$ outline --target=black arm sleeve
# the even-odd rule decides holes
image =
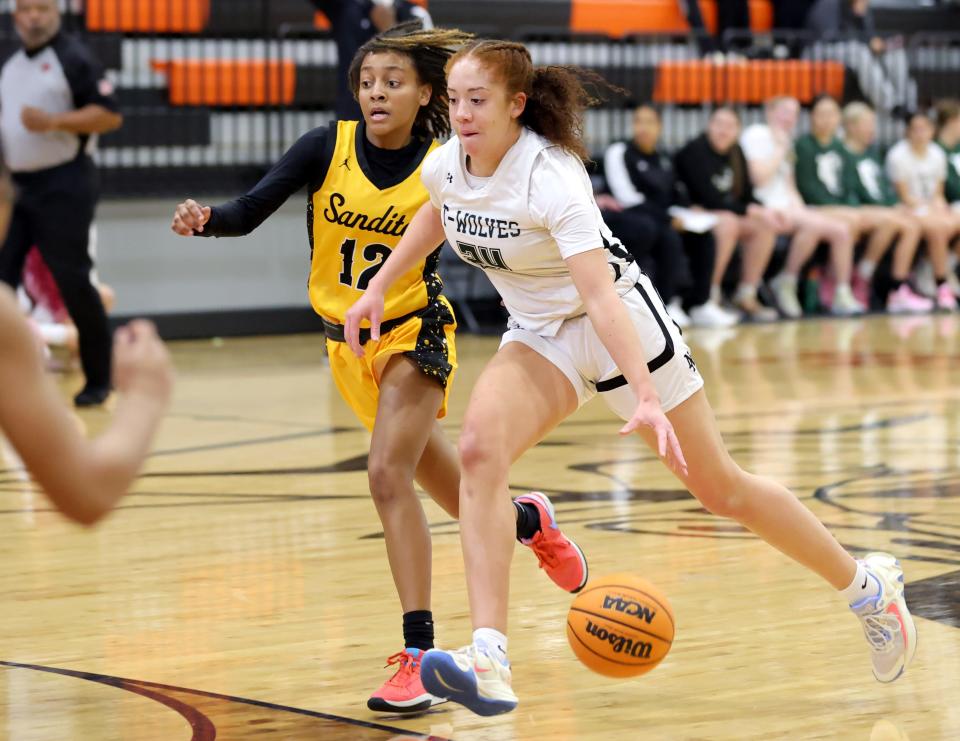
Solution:
[[[58,57],[70,87],[75,108],[79,109],[92,104],[99,105],[115,113],[118,109],[118,104],[113,91],[113,85],[106,79],[103,68],[90,51],[78,41],[70,37],[60,36],[52,47]]]
[[[326,127],[319,127],[303,135],[247,194],[212,209],[210,218],[199,236],[243,236],[253,231],[272,214],[292,195],[306,185],[320,184],[325,176],[330,164],[331,154],[327,145],[330,138],[336,134]]]

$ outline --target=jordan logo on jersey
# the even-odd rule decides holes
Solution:
[[[349,165],[350,158],[349,156],[344,159],[344,161],[339,165],[341,168],[345,166],[348,171],[352,171]]]
[[[447,172],[446,179],[448,183],[452,183],[453,182],[453,178],[452,173]]]

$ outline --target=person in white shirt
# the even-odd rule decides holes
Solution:
[[[780,483],[741,470],[725,448],[690,351],[649,282],[603,224],[582,159],[588,155],[580,135],[583,109],[592,99],[583,88],[582,72],[563,67],[534,67],[528,50],[521,43],[479,40],[468,44],[448,62],[448,92],[453,138],[425,159],[421,176],[430,196],[361,298],[346,313],[345,336],[354,352],[363,356],[359,327],[368,321],[371,338],[378,338],[386,288],[445,238],[462,259],[488,272],[512,318],[499,349],[476,381],[463,420],[459,443],[461,535],[474,633],[471,645],[456,651],[427,651],[420,666],[425,689],[487,716],[511,711],[519,702],[512,690],[506,633],[513,537],[503,534],[512,516],[508,485],[511,464],[596,393],[625,421],[620,434],[638,433],[705,508],[738,522],[839,589],[861,620],[872,650],[875,677],[888,682],[900,675],[914,653],[915,628],[903,600],[902,573],[893,556],[876,553],[856,562],[802,503]]]
[[[838,219],[806,207],[795,185],[793,158],[793,134],[799,115],[799,102],[792,97],[775,97],[765,104],[766,124],[754,124],[746,128],[741,136],[741,146],[747,159],[756,197],[761,203],[776,214],[778,233],[792,235],[787,261],[782,271],[771,283],[780,310],[787,316],[798,317],[803,314],[797,295],[797,285],[800,272],[822,240],[830,245],[830,256],[836,287],[830,311],[838,315],[860,314],[866,308],[854,298],[850,284],[853,260],[853,238],[850,226]]]
[[[960,234],[960,214],[951,209],[944,194],[948,163],[943,149],[934,143],[935,126],[929,115],[921,110],[911,114],[907,122],[906,137],[891,148],[886,158],[887,173],[902,203],[935,227],[928,238],[933,240],[929,246],[936,284],[936,299],[938,308],[952,311],[957,309],[956,294],[947,277],[946,256],[949,251],[949,242]]]

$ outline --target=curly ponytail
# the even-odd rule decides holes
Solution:
[[[527,95],[526,106],[519,119],[520,123],[586,161],[589,156],[583,137],[583,115],[586,108],[599,104],[603,98],[588,91],[587,85],[598,90],[622,92],[594,72],[571,66],[534,66],[529,50],[520,43],[494,40],[477,40],[464,45],[447,63],[447,72],[462,58],[474,57],[504,83],[508,97],[520,92]]]

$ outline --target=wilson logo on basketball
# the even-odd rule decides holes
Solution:
[[[616,654],[626,654],[636,658],[646,659],[651,656],[652,644],[647,642],[626,638],[595,624],[587,620],[586,632],[601,641],[609,643]]]
[[[652,611],[648,608],[634,601],[626,600],[621,597],[604,596],[603,609],[613,609],[616,611],[632,617],[638,617],[645,621],[647,624],[651,624],[656,615],[656,610]]]

